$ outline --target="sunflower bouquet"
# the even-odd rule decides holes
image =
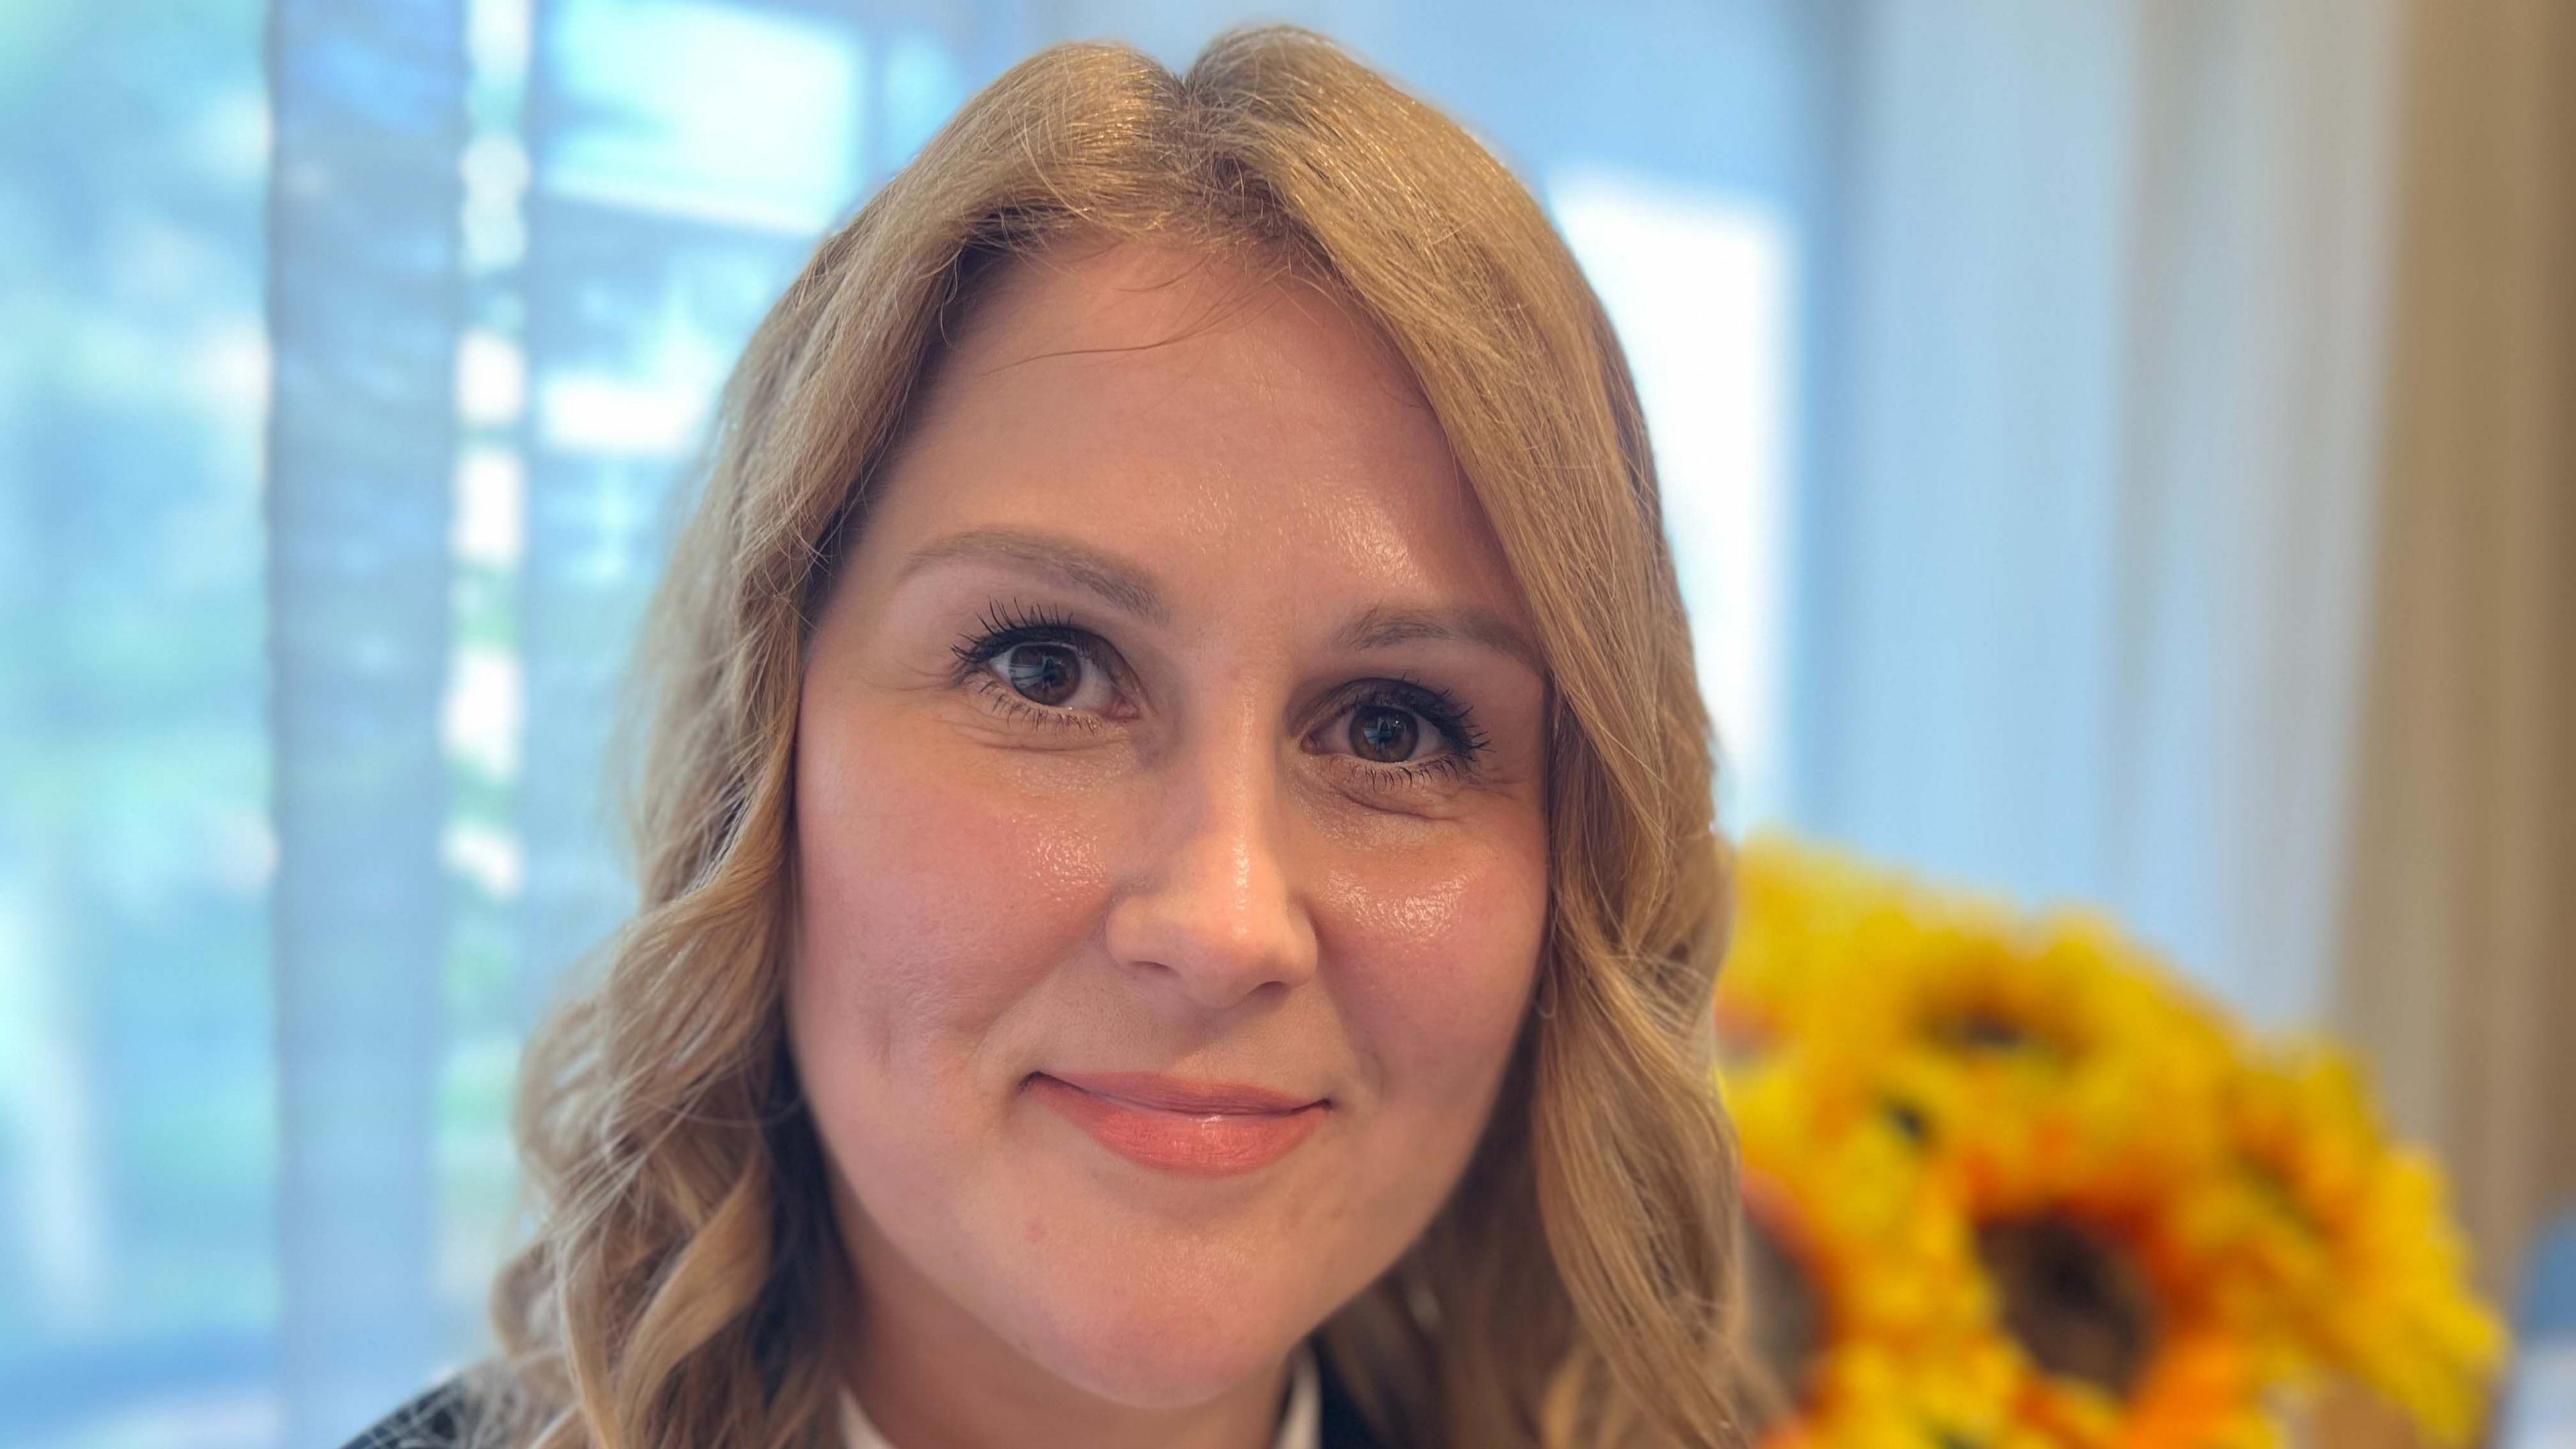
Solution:
[[[2327,1045],[2254,1042],[2102,919],[2072,912],[2033,918],[1983,900],[1935,892],[1846,855],[1766,836],[1742,852],[1738,935],[1717,995],[1721,1088],[1739,1128],[1745,1163],[1751,1348],[1770,1385],[1766,1449],[2270,1449],[2289,1397],[2329,1374],[2356,1379],[2402,1411],[2430,1441],[2461,1445],[2474,1433],[2504,1334],[2465,1286],[2465,1250],[2432,1163],[2389,1140],[2352,1065]]]

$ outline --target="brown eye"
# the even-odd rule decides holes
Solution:
[[[1384,706],[1364,706],[1353,711],[1349,734],[1355,755],[1377,763],[1403,763],[1409,761],[1419,740],[1420,730],[1417,718],[1411,711]]]
[[[1032,702],[1060,708],[1079,689],[1083,659],[1077,650],[1067,645],[1051,643],[1021,643],[1008,648],[996,661],[1003,676],[1014,690]]]

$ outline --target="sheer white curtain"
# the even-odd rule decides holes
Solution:
[[[2136,0],[2132,3],[1882,0],[1850,7],[1834,217],[1797,613],[1798,816],[1811,826],[1964,880],[2102,903],[2245,1011],[2276,1024],[2313,1016],[2328,987],[2374,519],[2394,117],[2393,8],[2382,0]]]

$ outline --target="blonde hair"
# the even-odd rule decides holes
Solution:
[[[1536,995],[1490,1124],[1457,1190],[1396,1267],[1326,1321],[1319,1338],[1357,1408],[1389,1445],[1572,1449],[1649,1444],[1733,1445],[1736,1174],[1730,1133],[1708,1084],[1711,989],[1726,930],[1726,860],[1712,821],[1713,755],[1637,395],[1606,315],[1526,188],[1459,127],[1311,32],[1270,27],[1222,35],[1180,76],[1125,46],[1060,45],[993,82],[819,250],[756,332],[726,390],[701,499],[656,601],[644,658],[657,696],[635,821],[642,908],[608,950],[604,977],[547,1022],[525,1064],[518,1132],[540,1220],[493,1290],[501,1352],[483,1371],[499,1439],[551,1449],[829,1445],[838,1383],[825,1344],[855,1285],[829,1219],[819,1147],[799,1100],[782,1024],[795,718],[812,610],[947,326],[997,263],[1075,233],[1255,258],[1327,281],[1409,364],[1523,591],[1549,665],[1550,911]]]

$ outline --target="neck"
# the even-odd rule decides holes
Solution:
[[[1142,1408],[1105,1399],[1050,1372],[1002,1339],[926,1279],[880,1235],[853,1201],[838,1214],[860,1290],[855,1318],[840,1355],[846,1382],[879,1433],[896,1449],[1014,1449],[1036,1443],[1083,1449],[1271,1449],[1289,1378],[1289,1357],[1202,1403],[1174,1408]]]

